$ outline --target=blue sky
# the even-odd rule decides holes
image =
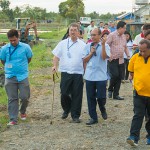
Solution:
[[[85,12],[88,13],[95,11],[101,14],[107,13],[108,12],[112,13],[116,13],[124,11],[131,12],[132,10],[132,5],[134,0],[84,0],[85,8]],[[46,9],[48,12],[51,11],[58,12],[58,5],[62,2],[67,0],[10,0],[11,4],[11,8],[14,8],[16,6],[22,6],[26,4],[28,4],[34,7],[37,6],[37,7],[46,8]]]

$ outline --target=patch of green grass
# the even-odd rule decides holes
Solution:
[[[43,44],[37,45],[36,45],[32,48],[33,52],[33,57],[31,63],[29,65],[29,70],[34,70],[42,68],[50,67],[52,65],[50,55],[50,50],[51,52],[50,48],[47,48],[44,43]]]
[[[0,43],[4,42],[8,43],[8,39],[6,34],[0,34]]]
[[[53,39],[57,40],[61,39],[66,32],[68,30],[65,28],[61,30],[60,29],[52,30],[52,32],[40,33],[39,34],[39,38],[44,39]]]
[[[6,114],[1,112],[0,115],[0,127],[1,125],[0,131],[4,131],[7,127],[8,119],[8,115],[6,115]]]
[[[7,117],[6,112],[7,108],[6,110],[7,102],[7,96],[4,88],[0,88],[0,124],[1,128],[0,126],[0,131],[4,131],[6,127],[6,125],[8,121],[8,115]]]
[[[3,143],[3,140],[0,140],[0,144]]]
[[[0,105],[7,105],[7,96],[4,88],[0,88]]]
[[[51,75],[45,75],[47,74],[41,75],[30,74],[30,84],[33,86],[42,86],[44,82],[44,81],[48,80],[52,78]]]

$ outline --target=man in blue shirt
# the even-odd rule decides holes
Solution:
[[[114,22],[112,22],[110,28],[109,28],[111,32],[112,32],[116,31],[116,27]]]
[[[91,44],[87,44],[85,48],[84,59],[84,63],[86,67],[85,71],[84,78],[86,81],[86,91],[87,95],[88,107],[90,118],[90,120],[85,124],[90,125],[97,123],[98,123],[98,119],[96,111],[96,107],[97,103],[97,101],[103,118],[105,120],[107,119],[107,115],[105,106],[106,102],[106,82],[108,78],[107,77],[107,58],[109,57],[110,53],[110,49],[108,45],[109,44],[105,44],[106,40],[106,38],[101,38],[100,40],[101,34],[100,28],[99,30],[98,28],[91,31],[91,36],[93,43]]]
[[[6,45],[2,47],[1,51],[0,56],[1,61],[4,66],[5,72],[5,87],[8,98],[8,110],[10,121],[7,125],[9,126],[12,125],[16,125],[17,123],[18,114],[19,110],[19,99],[21,99],[20,114],[20,116],[22,120],[26,120],[26,110],[28,103],[28,102],[30,95],[30,91],[28,77],[28,64],[31,60],[32,56],[32,51],[29,45],[25,44],[26,43],[19,42],[19,38],[18,31],[14,29],[12,29],[8,31],[7,36],[10,42]]]

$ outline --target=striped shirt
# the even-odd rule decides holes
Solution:
[[[124,62],[124,53],[127,49],[127,53],[129,53],[127,47],[127,43],[126,38],[124,34],[120,35],[119,34],[117,30],[113,32],[108,35],[107,42],[110,47],[110,53],[111,53],[109,61],[111,61],[115,59],[119,59],[119,64],[125,63]]]

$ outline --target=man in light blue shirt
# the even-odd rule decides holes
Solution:
[[[26,110],[28,103],[28,102],[30,95],[30,91],[28,77],[28,64],[31,60],[32,56],[32,51],[29,45],[25,44],[26,43],[19,42],[19,38],[18,31],[13,29],[12,29],[8,31],[7,35],[10,42],[6,45],[2,47],[1,51],[0,56],[1,61],[4,66],[5,74],[5,87],[8,98],[8,109],[10,120],[10,122],[6,125],[16,125],[17,123],[18,115],[19,103],[19,99],[21,99],[20,116],[22,120],[26,120]]]
[[[117,31],[115,30],[117,29],[114,22],[112,22],[110,28],[109,28],[111,32]]]
[[[53,65],[52,70],[54,74],[57,70],[57,66],[59,62],[59,67],[58,69],[61,73],[61,81],[60,85],[61,93],[61,103],[63,110],[62,119],[66,119],[67,118],[69,113],[71,112],[72,122],[75,123],[80,123],[80,119],[79,118],[81,114],[82,97],[83,93],[83,78],[82,76],[84,72],[83,63],[83,51],[85,47],[86,44],[78,38],[79,30],[79,25],[75,23],[72,23],[69,28],[69,38],[66,39],[60,42],[59,43],[52,52],[54,54]]]
[[[103,119],[107,120],[107,115],[105,106],[106,102],[106,82],[108,78],[107,77],[107,58],[109,57],[110,53],[110,49],[108,45],[109,44],[105,44],[106,40],[106,38],[101,38],[100,40],[101,34],[100,28],[99,30],[98,28],[91,31],[91,36],[93,43],[91,44],[87,44],[84,51],[85,52],[84,63],[86,64],[85,75],[84,73],[84,78],[86,81],[86,91],[87,95],[88,107],[90,118],[90,120],[85,124],[90,125],[97,123],[98,123],[98,119],[96,111],[96,105],[98,101],[98,103]]]

